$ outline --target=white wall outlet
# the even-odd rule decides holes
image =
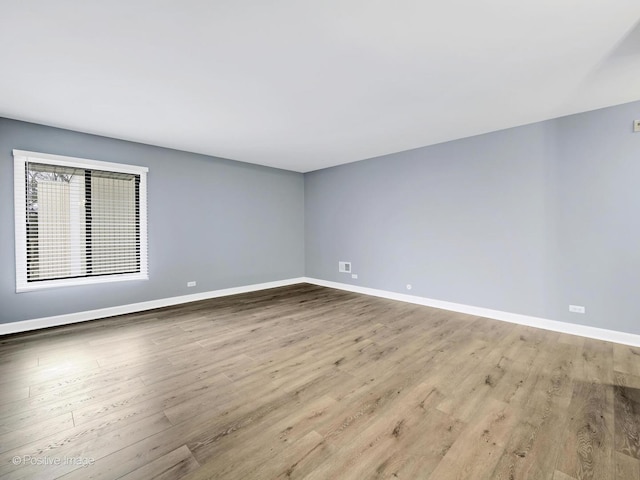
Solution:
[[[339,261],[339,272],[342,273],[351,273],[351,262]]]
[[[633,127],[633,131],[636,132],[640,132],[640,120],[634,120]]]
[[[195,287],[196,285],[196,281],[191,281],[187,282],[187,287]]]
[[[573,313],[578,313],[583,314],[587,311],[586,310],[584,306],[574,305],[569,305],[569,311]]]
[[[412,289],[412,285],[411,284],[407,284],[406,287],[407,290],[411,290]]]
[[[352,274],[351,277],[353,279],[358,279],[358,274]]]

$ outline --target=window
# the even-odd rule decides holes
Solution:
[[[50,287],[127,280],[147,279],[146,167],[141,167],[14,150],[15,227],[16,231],[16,291],[21,292]]]

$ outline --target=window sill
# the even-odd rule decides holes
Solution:
[[[47,289],[87,285],[91,285],[125,281],[144,280],[148,280],[148,275],[135,273],[137,274],[129,274],[102,276],[79,278],[55,280],[49,280],[34,282],[19,284],[16,288],[16,293],[22,293]]]

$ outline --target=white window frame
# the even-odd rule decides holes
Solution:
[[[144,167],[72,157],[18,150],[14,150],[14,195],[15,229],[16,279],[16,292],[19,293],[57,287],[63,287],[123,281],[140,280],[148,280],[147,237],[147,176],[148,168]],[[26,193],[25,176],[27,163],[40,163],[44,164],[106,171],[139,175],[140,179],[139,187],[140,255],[140,272],[123,274],[118,274],[48,280],[33,282],[28,282],[26,272],[27,265],[26,216]]]

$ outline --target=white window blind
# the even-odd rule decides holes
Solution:
[[[50,287],[123,280],[147,279],[146,174],[148,168],[14,150],[14,169],[16,240],[16,283],[18,292]]]

